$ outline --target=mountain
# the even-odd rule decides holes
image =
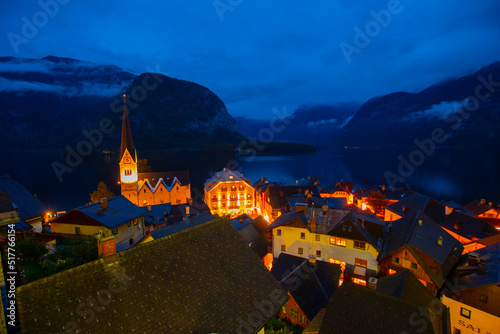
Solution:
[[[334,134],[340,131],[345,124],[349,121],[356,111],[359,106],[352,104],[333,105],[318,104],[314,105],[302,105],[290,116],[285,120],[277,121],[271,125],[271,120],[261,120],[249,119],[245,117],[235,117],[238,127],[239,132],[248,137],[257,137],[260,131],[265,128],[276,129],[273,133],[274,140],[277,141],[303,143],[318,146],[325,145]]]
[[[398,92],[374,98],[363,104],[352,118],[339,133],[333,136],[333,145],[342,147],[346,146],[377,147],[415,147],[415,140],[422,142],[442,132],[435,144],[439,146],[468,148],[495,147],[500,143],[500,62],[496,62],[470,75],[454,79],[449,79],[429,87],[418,93]]]
[[[98,65],[74,59],[50,56],[42,59],[26,59],[0,56],[0,113],[2,117],[0,124],[0,150],[51,149],[61,149],[67,146],[75,146],[89,138],[84,134],[100,128],[101,122],[107,122],[108,129],[114,129],[95,145],[102,149],[116,148],[120,145],[121,127],[121,113],[123,109],[123,88],[126,92],[135,146],[140,150],[180,148],[195,149],[231,149],[237,146],[242,137],[236,130],[236,123],[229,114],[223,102],[209,89],[198,84],[153,73],[145,73],[137,76],[112,65]]]

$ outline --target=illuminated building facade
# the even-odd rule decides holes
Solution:
[[[207,180],[204,185],[204,190],[205,202],[209,207],[212,214],[217,214],[221,216],[228,215],[234,216],[245,213],[250,214],[255,213],[255,203],[254,205],[255,190],[251,185],[250,180],[243,177],[241,173],[224,168],[222,171],[215,173],[213,177]]]
[[[122,131],[120,157],[121,157],[119,165],[120,169],[120,176],[121,194],[133,203],[139,206],[146,206],[166,203],[179,204],[184,204],[188,202],[191,195],[189,175],[188,171],[169,172],[157,173],[138,173],[138,167],[137,152],[133,144],[128,112],[126,104],[126,95],[124,94],[124,101]]]

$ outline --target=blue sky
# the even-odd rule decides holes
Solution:
[[[47,0],[0,2],[0,55],[35,58],[51,55],[75,58],[100,64],[114,64],[136,74],[153,69],[170,76],[199,83],[208,87],[222,99],[233,116],[246,116],[254,118],[271,118],[273,108],[293,110],[302,104],[355,102],[362,103],[375,96],[398,91],[416,92],[441,80],[470,73],[500,58],[500,19],[500,2],[496,0],[475,2],[462,0],[451,1],[405,0],[398,1],[296,0],[222,0],[158,1],[147,3],[135,0],[111,1]],[[25,28],[32,23],[36,31]],[[361,31],[365,38],[355,31]]]

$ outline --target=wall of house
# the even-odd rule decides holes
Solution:
[[[288,294],[290,298],[287,302],[280,310],[278,314],[282,318],[286,319],[294,324],[301,326],[303,328],[307,327],[307,326],[312,319],[307,319],[307,318],[302,311],[298,305],[290,294]],[[292,319],[291,314],[292,313],[291,308],[298,311],[297,312],[297,317]],[[303,319],[303,322],[299,321]]]
[[[127,249],[131,247],[140,241],[144,235],[144,218],[142,217],[136,220],[136,225],[134,225],[134,221],[129,224],[128,223],[118,227],[115,241],[116,245],[116,251],[118,252]],[[130,239],[134,240],[133,241],[132,245],[130,245]]]
[[[316,255],[317,251],[321,251],[321,256],[316,259],[321,260],[330,261],[331,259],[355,265],[355,258],[367,260],[367,269],[378,271],[378,264],[377,260],[378,252],[373,246],[366,242],[366,249],[364,250],[354,248],[354,240],[346,239],[346,247],[334,245],[330,243],[330,236],[323,234],[312,233],[308,230],[304,228],[282,226],[277,228],[273,229],[273,255],[276,259],[281,252],[281,245],[285,245],[286,248],[285,253],[306,258],[310,255]],[[305,238],[301,240],[301,233],[305,233]],[[303,248],[303,253],[299,255],[299,248]],[[319,235],[320,240],[316,241],[316,235]],[[278,230],[281,230],[281,236],[278,236]]]
[[[246,213],[250,214],[254,212],[254,199],[255,193],[254,188],[245,182],[236,180],[234,181],[220,182],[209,191],[205,190],[205,201],[209,207],[212,214],[226,215],[229,214],[239,214]],[[231,195],[238,197],[233,199],[232,200]],[[228,190],[223,191],[223,187]]]
[[[392,274],[391,270],[395,271],[397,272],[406,268],[410,270],[419,280],[424,281],[427,288],[432,292],[436,292],[436,286],[430,277],[420,265],[416,259],[410,251],[405,247],[403,247],[389,256],[386,257],[380,261],[380,265],[381,275],[386,276]],[[399,264],[393,260],[395,258],[399,258]],[[412,263],[417,265],[417,269],[412,267]],[[429,262],[429,266],[436,267],[436,264],[432,265]]]
[[[55,233],[72,234],[76,234],[75,230],[76,226],[80,228],[80,234],[83,235],[91,236],[97,233],[101,230],[107,233],[111,233],[111,230],[103,226],[93,226],[81,225],[69,224],[65,224],[51,223],[51,232]]]
[[[442,299],[443,304],[447,306],[449,309],[451,329],[454,334],[455,330],[459,330],[461,334],[493,334],[498,333],[500,326],[500,318],[496,316],[473,307],[457,300],[444,295]]]
[[[162,184],[157,187],[154,193],[146,184],[141,188],[138,193],[138,204],[136,205],[143,206],[167,203],[172,203],[172,205],[183,204],[188,203],[188,199],[191,198],[190,185],[181,185],[176,181],[172,187],[170,191]],[[152,187],[156,187],[156,185],[151,185]]]

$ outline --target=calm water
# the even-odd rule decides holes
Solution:
[[[194,194],[197,188],[202,194],[204,181],[209,177],[211,171],[218,171],[225,167],[237,167],[253,182],[264,176],[273,181],[284,180],[295,180],[309,176],[318,176],[321,184],[326,186],[341,179],[354,182],[356,187],[364,188],[377,184],[387,184],[384,174],[387,170],[398,175],[399,155],[408,158],[410,152],[399,152],[383,150],[320,150],[315,153],[306,155],[284,155],[235,158],[233,154],[219,154],[186,152],[140,153],[138,158],[148,158],[153,171],[164,171],[189,169]],[[59,181],[51,165],[53,161],[64,162],[64,156],[46,153],[10,153],[1,155],[0,164],[0,175],[9,175],[24,185],[41,200],[44,205],[54,211],[71,209],[88,203],[90,199],[89,194],[96,189],[98,183],[102,180],[117,194],[119,194],[118,175],[118,155],[86,157],[71,173],[64,173],[62,182]],[[397,186],[404,186],[408,184],[417,191],[431,195],[440,200],[454,200],[464,205],[475,198],[483,198],[500,205],[500,155],[489,152],[453,151],[437,151],[423,162],[413,173]]]

